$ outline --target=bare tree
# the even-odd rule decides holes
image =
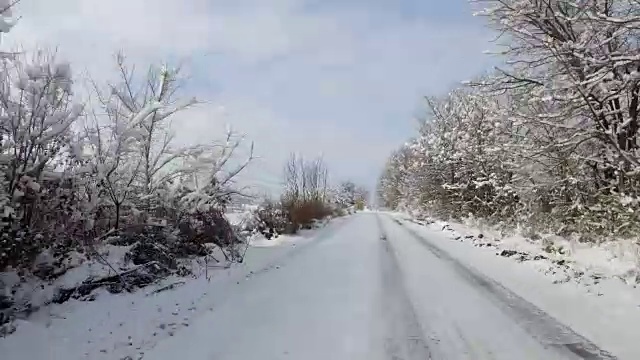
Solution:
[[[301,189],[299,169],[298,159],[296,154],[292,153],[289,159],[286,164],[284,172],[285,182],[285,194],[297,200],[300,197]]]
[[[316,200],[324,202],[327,200],[328,184],[328,169],[321,157],[308,161],[301,156],[292,153],[285,167],[284,176],[285,174],[285,195],[295,200],[307,201],[305,200]]]

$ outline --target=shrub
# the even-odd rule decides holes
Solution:
[[[319,220],[331,215],[333,211],[326,203],[318,199],[310,199],[304,200],[291,201],[287,203],[283,203],[283,206],[289,216],[290,221],[296,231],[299,229],[311,228],[312,224],[317,220]]]
[[[180,245],[175,247],[174,252],[190,254],[194,252],[199,256],[198,252],[201,247],[208,244],[212,244],[220,248],[227,260],[234,261],[242,261],[239,246],[243,243],[237,235],[231,225],[220,210],[212,208],[206,211],[198,211],[191,214],[185,219],[178,224],[179,233],[178,236]]]
[[[279,234],[294,233],[295,231],[288,215],[284,210],[280,203],[267,202],[256,211],[256,217],[259,223],[254,227],[268,239],[275,237]]]

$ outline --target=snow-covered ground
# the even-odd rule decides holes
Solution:
[[[555,235],[549,234],[539,236],[536,241],[517,234],[504,234],[495,229],[469,221],[462,223],[435,221],[418,221],[409,216],[402,214],[395,214],[403,219],[444,231],[452,238],[470,243],[477,247],[486,247],[499,252],[506,251],[502,256],[510,257],[519,262],[534,261],[528,265],[534,267],[552,277],[555,282],[565,282],[570,281],[579,283],[587,287],[589,291],[597,293],[602,292],[609,282],[617,283],[621,282],[635,288],[640,285],[640,241],[629,239],[617,239],[600,243],[582,243]]]
[[[624,359],[640,359],[640,346],[637,342],[640,319],[640,289],[631,281],[634,277],[621,275],[637,270],[632,253],[610,251],[611,245],[595,247],[567,243],[563,245],[568,251],[563,254],[545,251],[538,243],[532,243],[521,237],[514,236],[503,238],[488,229],[480,229],[460,224],[440,222],[418,222],[403,214],[391,214],[408,228],[427,238],[456,259],[498,282],[584,336]],[[562,241],[556,238],[555,249],[562,245]],[[512,255],[504,251],[517,251]]]
[[[640,354],[638,345],[630,338],[633,332],[612,323],[587,322],[578,333],[521,297],[475,267],[467,267],[463,261],[473,259],[491,269],[496,257],[475,258],[476,250],[468,246],[457,253],[455,248],[434,252],[432,246],[455,244],[436,230],[413,234],[387,216],[368,213],[354,216],[337,232],[281,263],[275,271],[265,273],[239,288],[227,300],[179,335],[161,343],[147,355],[151,359],[173,359],[179,356],[193,359],[398,359],[576,359],[587,357],[594,359],[614,358],[605,351],[610,349],[621,358],[635,359]],[[555,294],[552,284],[543,281],[540,274],[530,270],[520,278],[522,282],[535,286],[546,286],[546,299],[555,301],[553,311],[566,300],[565,306],[586,294]],[[615,342],[612,338],[626,331],[626,335]],[[586,338],[585,334],[596,335],[597,341]],[[582,311],[593,311],[598,309],[582,307]],[[599,336],[608,332],[614,334],[606,338]]]
[[[60,305],[52,304],[33,314],[29,318],[16,321],[16,332],[4,338],[0,338],[0,356],[1,360],[24,359],[128,359],[138,359],[158,342],[171,337],[183,330],[212,309],[239,286],[256,274],[272,270],[280,260],[313,242],[319,236],[331,234],[345,219],[337,219],[318,232],[314,230],[304,231],[298,236],[282,236],[270,241],[255,239],[256,245],[249,248],[244,264],[236,264],[230,268],[211,268],[209,282],[202,271],[189,278],[170,278],[157,285],[144,288],[131,294],[125,293],[113,295],[106,292],[98,293],[94,301],[83,301],[71,300]]]
[[[636,328],[640,320],[640,308],[631,286],[619,281],[620,287],[612,296],[588,293],[583,285],[572,282],[555,284],[541,271],[507,257],[495,256],[496,248],[480,249],[435,225],[424,226],[399,218],[398,214],[367,212],[331,221],[326,227],[295,237],[282,237],[270,246],[252,246],[243,265],[215,271],[210,282],[203,277],[189,280],[173,289],[155,293],[149,288],[128,295],[100,296],[92,303],[71,301],[59,306],[53,306],[20,323],[15,334],[0,340],[1,359],[147,359],[158,360],[182,358],[191,360],[220,359],[350,359],[506,359],[639,359],[640,351]]]

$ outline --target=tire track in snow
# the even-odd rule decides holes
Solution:
[[[591,341],[579,334],[546,313],[542,310],[494,280],[465,265],[434,244],[396,219],[391,218],[423,246],[438,258],[449,263],[455,271],[459,273],[462,278],[489,297],[507,314],[512,318],[528,333],[542,345],[547,348],[555,350],[558,354],[566,357],[591,360],[611,360],[617,358],[608,352],[601,349]]]
[[[398,259],[387,238],[387,234],[377,214],[376,219],[380,235],[380,239],[383,243],[383,250],[380,255],[382,278],[382,308],[384,320],[384,349],[388,360],[426,360],[432,358],[413,305],[410,300],[404,285],[402,273],[398,265]]]

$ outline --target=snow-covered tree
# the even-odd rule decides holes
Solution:
[[[38,181],[42,179],[43,173],[48,166],[62,162],[65,152],[70,151],[73,134],[71,128],[82,112],[82,106],[72,102],[72,84],[70,68],[67,63],[57,63],[50,57],[39,54],[31,61],[17,60],[5,60],[0,71],[0,128],[2,139],[2,153],[5,166],[6,189],[12,201],[20,201],[30,191],[39,191]]]
[[[344,181],[340,183],[335,191],[333,202],[340,208],[344,208],[355,207],[361,210],[368,202],[369,195],[368,191],[365,187],[357,185],[351,181]]]
[[[140,161],[140,177],[136,180],[141,192],[141,205],[147,211],[153,211],[154,197],[160,187],[181,175],[183,170],[182,166],[176,166],[183,158],[192,157],[194,153],[200,153],[199,149],[200,145],[181,147],[175,147],[172,124],[177,114],[195,105],[197,101],[192,98],[182,100],[179,96],[180,69],[164,65],[160,67],[151,66],[144,77],[136,78],[137,74],[126,65],[124,56],[120,53],[117,57],[117,63],[120,76],[118,82],[109,86],[110,93],[120,105],[119,112],[132,117],[153,106],[152,111],[135,125],[137,133],[138,154]]]
[[[20,0],[0,0],[0,42],[1,44],[3,34],[7,33],[12,29],[15,24],[15,20],[12,16],[13,10],[13,6]]]
[[[637,215],[640,186],[638,133],[639,87],[638,33],[639,9],[635,1],[625,0],[565,1],[555,0],[478,0],[488,8],[480,13],[502,34],[501,55],[505,57],[505,66],[443,97],[427,98],[427,109],[418,135],[390,158],[379,184],[379,196],[386,206],[419,209],[443,216],[465,217],[469,215],[512,226],[516,224],[567,233],[632,235],[640,229],[640,219]]]
[[[10,195],[5,191],[8,187],[6,176],[4,176],[7,171],[6,164],[0,164],[0,171],[4,175],[0,176],[0,211],[4,218],[6,218],[12,210],[10,204]],[[7,0],[2,0],[0,3],[0,22],[2,23],[0,27],[0,43],[1,45],[3,35],[11,30],[12,26],[11,15],[11,3]],[[0,139],[0,147],[2,144],[2,139]],[[5,226],[2,222],[1,226]]]
[[[113,207],[114,215],[112,226],[116,228],[120,227],[121,213],[123,205],[133,206],[132,200],[141,195],[135,191],[136,182],[140,177],[143,165],[143,161],[139,153],[140,143],[144,135],[141,129],[141,123],[145,121],[156,111],[163,106],[159,103],[152,103],[139,111],[131,113],[125,113],[121,102],[117,97],[101,98],[104,109],[94,109],[85,126],[86,136],[86,151],[91,155],[90,168],[91,174],[95,176],[95,180],[101,194],[105,195]]]
[[[179,96],[179,70],[164,66],[157,68],[152,66],[145,76],[140,78],[127,66],[122,55],[117,55],[117,65],[119,76],[118,82],[108,84],[106,91],[93,83],[95,102],[85,128],[87,143],[86,150],[93,154],[91,164],[98,184],[113,209],[114,220],[112,225],[119,227],[123,208],[127,209],[129,221],[144,222],[166,218],[169,213],[174,220],[186,212],[206,211],[212,208],[223,209],[230,196],[240,193],[234,182],[236,176],[245,169],[253,157],[253,144],[249,157],[237,165],[236,150],[244,141],[230,130],[222,143],[198,144],[179,147],[175,145],[172,126],[172,122],[180,117],[181,112],[197,104],[195,99],[182,100]]]
[[[338,187],[335,193],[335,198],[334,200],[339,207],[345,208],[350,207],[355,205],[356,199],[356,184],[351,181],[343,181]]]
[[[50,180],[50,174],[61,174],[73,161],[73,145],[75,137],[71,127],[82,113],[82,106],[73,101],[72,77],[69,64],[58,62],[53,57],[43,53],[38,53],[31,58],[24,56],[16,56],[2,59],[0,70],[0,165],[3,171],[2,187],[5,231],[2,235],[8,237],[23,236],[10,229],[37,229],[43,214],[43,206],[50,205],[39,200],[51,189],[43,189],[43,182]],[[4,238],[5,243],[19,240]],[[13,245],[16,252],[19,246]]]
[[[511,66],[500,70],[500,76],[486,83],[497,90],[526,90],[526,103],[516,114],[530,129],[529,135],[543,153],[535,157],[556,171],[550,178],[556,183],[547,184],[543,191],[552,197],[562,194],[564,201],[553,200],[551,206],[571,212],[581,218],[584,214],[580,209],[589,208],[602,201],[614,201],[623,214],[633,210],[624,204],[627,196],[637,197],[639,157],[638,141],[639,79],[640,62],[638,58],[639,48],[637,42],[640,18],[637,2],[630,0],[565,1],[551,0],[538,0],[502,1],[481,1],[489,7],[481,13],[505,36],[502,51]],[[602,221],[589,216],[591,222]],[[599,214],[608,217],[612,214]]]

